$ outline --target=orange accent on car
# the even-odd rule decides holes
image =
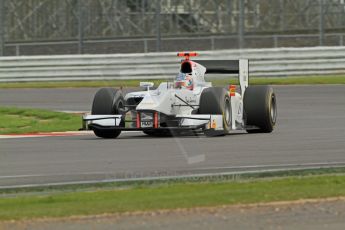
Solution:
[[[181,57],[185,57],[185,60],[189,60],[190,58],[190,57],[194,56],[198,56],[199,55],[195,52],[180,52],[176,54],[178,55],[177,56]]]
[[[214,118],[212,122],[211,128],[215,129],[216,127],[216,122]]]
[[[231,96],[235,96],[236,89],[236,85],[230,85],[229,88],[229,95]]]
[[[158,112],[155,112],[154,115],[154,128],[158,128]]]

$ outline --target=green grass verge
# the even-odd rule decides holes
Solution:
[[[145,211],[161,209],[169,209],[199,207],[236,204],[244,204],[262,202],[285,201],[312,198],[321,198],[341,196],[345,196],[345,175],[325,175],[321,176],[293,177],[275,179],[269,179],[253,181],[252,180],[224,182],[182,183],[164,184],[152,186],[139,186],[132,188],[82,192],[66,193],[43,195],[36,195],[0,198],[0,220],[31,218],[52,217],[61,217],[75,215],[86,215],[108,213],[118,213],[130,211]]]
[[[119,87],[121,86],[126,87],[135,87],[139,86],[139,81],[152,81],[157,85],[161,82],[167,80],[115,80],[109,81],[105,80],[103,81],[70,81],[66,82],[62,81],[56,82],[41,82],[7,83],[0,83],[0,88],[57,88],[80,87],[108,87],[106,86]],[[288,77],[264,77],[250,78],[250,84],[265,84],[280,85],[303,84],[345,84],[345,76],[341,75],[336,75],[332,76],[310,76]],[[215,86],[221,86],[238,82],[236,78],[231,78],[229,79],[217,79],[212,81]]]
[[[10,134],[33,133],[41,132],[64,131],[74,131],[78,130],[81,126],[81,120],[80,115],[69,114],[60,112],[55,112],[46,110],[38,109],[32,109],[9,107],[0,107],[0,134]]]

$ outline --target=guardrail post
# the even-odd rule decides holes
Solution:
[[[5,13],[4,6],[4,1],[6,0],[0,0],[0,56],[4,56],[4,49],[5,45],[4,36],[5,30],[4,26],[5,28],[5,24],[4,22],[5,18],[4,13]]]
[[[319,45],[322,46],[324,45],[324,0],[319,0]]]
[[[240,49],[244,48],[244,22],[245,18],[244,5],[244,0],[238,0],[239,9],[238,30],[238,45]]]
[[[78,0],[77,4],[78,10],[78,52],[79,54],[83,54],[84,45],[83,42],[83,9],[82,0]]]
[[[161,49],[161,34],[160,25],[161,17],[160,19],[161,9],[161,2],[160,0],[156,0],[156,8],[155,12],[156,24],[156,50],[158,53]]]
[[[147,53],[148,51],[148,42],[146,38],[143,40],[144,49],[144,53]]]
[[[344,36],[342,35],[340,35],[340,38],[339,45],[342,46],[344,45]]]
[[[277,35],[273,35],[274,47],[275,48],[279,47],[278,46],[278,36]]]
[[[15,46],[16,56],[20,56],[20,45],[16,44]]]
[[[214,50],[215,48],[215,41],[214,36],[211,36],[210,40],[211,38],[211,50]]]

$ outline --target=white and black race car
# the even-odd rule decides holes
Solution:
[[[117,138],[122,131],[143,131],[146,135],[156,136],[169,135],[185,131],[202,132],[208,136],[217,136],[224,135],[234,130],[245,130],[249,133],[269,133],[273,131],[276,122],[277,114],[276,96],[271,86],[248,86],[248,75],[249,65],[248,60],[190,60],[191,55],[196,57],[196,53],[191,52],[187,53],[178,53],[186,59],[181,61],[179,73],[173,82],[163,82],[156,89],[152,90],[153,83],[141,81],[140,86],[145,87],[144,91],[133,92],[123,95],[122,90],[113,88],[102,88],[95,94],[90,115],[83,115],[83,127],[94,131],[96,136],[104,138]],[[212,87],[212,83],[205,81],[204,77],[206,73],[221,74],[238,74],[240,86],[236,89],[237,85],[230,85],[226,87]]]

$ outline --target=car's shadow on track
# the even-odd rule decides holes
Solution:
[[[81,138],[81,140],[89,140],[87,141],[94,140],[98,140],[96,141],[103,140],[110,140],[114,141],[127,140],[142,140],[149,139],[147,140],[156,139],[167,139],[180,138],[187,139],[185,138],[191,139],[195,139],[200,138],[204,139],[205,138],[227,138],[231,136],[238,136],[247,134],[248,135],[246,132],[233,132],[235,133],[230,133],[223,136],[221,136],[209,137],[201,133],[199,134],[177,134],[169,136],[152,136],[144,134],[145,133],[140,134],[136,133],[130,134],[131,133],[126,133],[126,135],[121,135],[117,138],[111,138],[107,139],[101,138],[94,136],[87,136],[87,138]]]

